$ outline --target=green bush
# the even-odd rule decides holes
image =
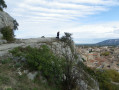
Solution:
[[[26,67],[30,68],[30,70],[39,70],[42,74],[48,81],[50,83],[58,85],[61,84],[63,73],[64,59],[62,59],[54,55],[52,51],[47,47],[49,46],[43,45],[40,49],[34,48],[33,48],[29,46],[25,48],[20,47],[16,48],[11,51],[10,52],[15,56],[20,57],[24,57],[26,60],[25,64],[26,63],[25,67],[28,66]]]
[[[113,70],[106,70],[106,73],[109,75],[107,76],[111,76],[110,77],[113,82],[115,82],[119,83],[119,73],[117,71]]]
[[[1,33],[3,34],[3,39],[7,40],[9,42],[14,41],[14,36],[15,38],[14,31],[8,26],[5,27],[1,29]]]
[[[95,73],[97,75],[95,75],[99,83],[100,89],[101,90],[119,90],[119,85],[113,84],[112,81],[115,82],[119,83],[119,73],[114,70],[96,70]]]
[[[117,71],[109,70],[95,70],[95,76],[97,79],[99,83],[100,89],[101,90],[119,90],[119,86],[112,83],[113,79],[113,78],[114,77],[110,76],[114,74],[112,73]],[[119,80],[119,76],[117,79]],[[116,72],[116,74],[117,74],[117,73]],[[119,75],[119,74],[118,73],[118,75]]]
[[[110,52],[104,52],[100,54],[102,55],[100,56],[109,56],[110,54]]]

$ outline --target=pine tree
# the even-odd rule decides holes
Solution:
[[[3,8],[7,8],[7,6],[4,0],[0,0],[0,11],[3,11]]]

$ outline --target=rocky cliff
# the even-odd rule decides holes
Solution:
[[[51,48],[54,53],[60,56],[64,55],[62,54],[67,54],[70,59],[72,55],[72,51],[70,47],[69,46],[65,46],[65,43],[61,42],[62,41],[55,39],[57,38],[37,38],[35,39],[31,39],[21,40],[17,40],[16,42],[9,44],[4,44],[0,45],[0,57],[5,56],[3,55],[8,55],[9,57],[10,53],[7,51],[11,50],[16,47],[21,46],[19,47],[24,47],[29,46],[39,48],[42,46],[40,45],[46,45],[50,48]],[[79,66],[79,67],[74,66],[72,69],[72,71],[75,77],[77,77],[76,84],[77,82],[77,90],[99,90],[98,82],[89,75],[83,68],[84,67]],[[75,63],[81,62],[80,54],[77,54],[75,45],[74,45],[72,41],[73,48],[74,53],[78,55],[78,58],[76,62]],[[21,70],[20,72],[19,70],[20,74],[22,74]],[[33,76],[35,75],[30,75]],[[28,74],[29,76],[29,73]]]
[[[10,26],[12,30],[14,27],[14,22],[13,24],[14,19],[7,13],[3,11],[0,11],[0,30],[1,32],[1,28],[5,27],[6,26]],[[0,32],[0,43],[5,43],[6,41],[2,39],[2,35],[3,36]]]

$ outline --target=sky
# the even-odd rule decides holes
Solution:
[[[57,32],[60,31],[60,37],[66,32],[72,33],[73,41],[74,39],[75,43],[84,44],[96,43],[107,39],[115,39],[119,38],[119,0],[5,0],[6,3],[8,7],[4,10],[7,12],[15,19],[16,19],[19,24],[19,30],[15,31],[16,38],[37,38],[42,36],[49,37],[56,37]]]

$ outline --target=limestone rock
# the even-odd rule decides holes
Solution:
[[[14,27],[13,19],[14,20],[8,13],[7,13],[3,11],[0,11],[0,29],[6,26],[10,26],[12,30]]]
[[[39,72],[34,72],[27,74],[27,75],[30,80],[34,80],[34,79],[38,73]]]

